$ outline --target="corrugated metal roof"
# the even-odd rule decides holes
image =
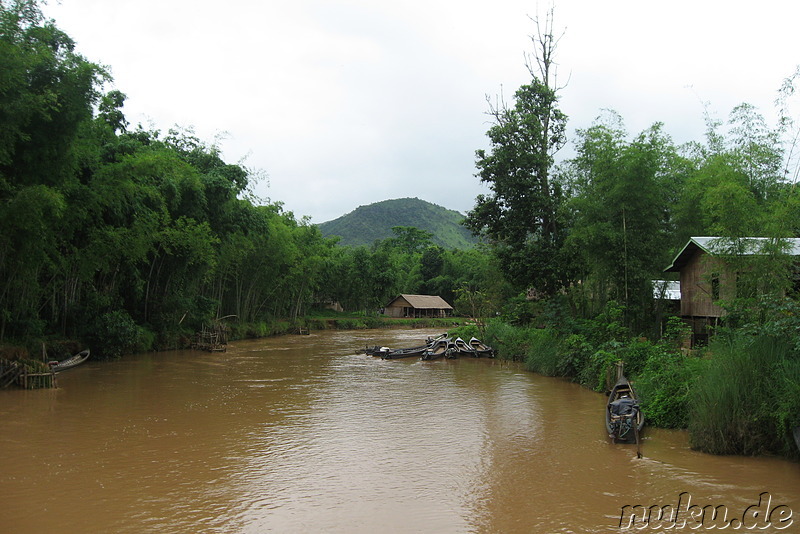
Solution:
[[[443,299],[439,296],[423,295],[416,295],[402,294],[389,303],[389,307],[398,298],[403,298],[413,307],[417,309],[452,309],[452,307]]]
[[[777,240],[772,238],[756,237],[749,237],[734,239],[718,237],[691,237],[689,241],[675,258],[670,266],[666,268],[664,272],[679,272],[698,248],[711,255],[755,255],[762,254],[766,245],[775,244]],[[781,243],[787,255],[800,256],[800,238],[783,238]]]
[[[653,280],[653,286],[654,298],[668,300],[681,300],[680,281],[657,280]]]

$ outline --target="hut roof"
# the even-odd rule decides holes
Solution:
[[[677,255],[670,266],[666,268],[664,272],[679,272],[699,249],[711,255],[757,255],[766,253],[765,247],[780,244],[784,253],[793,256],[800,256],[800,238],[783,238],[779,244],[777,239],[760,237],[749,237],[734,239],[719,237],[691,237],[689,241]]]
[[[407,301],[410,305],[416,309],[452,309],[452,307],[443,299],[439,296],[423,295],[417,295],[401,294],[390,302],[387,307],[392,305],[396,301],[401,298]]]

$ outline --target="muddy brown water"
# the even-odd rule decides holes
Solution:
[[[227,353],[176,351],[133,356],[117,362],[90,362],[60,375],[58,390],[0,390],[0,533],[122,533],[401,532],[594,533],[621,532],[620,519],[627,526],[634,505],[666,507],[660,525],[655,516],[628,531],[657,532],[701,531],[713,526],[699,520],[680,525],[692,508],[680,506],[723,506],[730,527],[761,532],[800,532],[800,464],[778,459],[711,456],[689,450],[686,432],[645,429],[640,460],[633,445],[610,444],[602,422],[605,397],[573,384],[532,374],[513,364],[487,359],[464,359],[447,361],[383,360],[354,352],[367,345],[413,346],[439,330],[319,331],[314,334],[233,343]],[[676,507],[683,515],[668,515]]]

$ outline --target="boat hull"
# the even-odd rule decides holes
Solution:
[[[638,399],[633,388],[623,375],[610,392],[605,412],[606,428],[609,435],[615,442],[636,442],[639,434],[644,425],[644,415],[639,408]]]
[[[54,372],[60,372],[77,366],[85,362],[90,356],[90,351],[91,350],[87,349],[71,357],[61,361],[55,364],[51,365],[51,370]]]

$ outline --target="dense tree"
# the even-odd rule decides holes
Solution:
[[[535,288],[545,293],[553,293],[566,282],[559,260],[559,253],[564,236],[559,217],[563,197],[560,185],[551,177],[555,153],[565,145],[566,117],[558,107],[557,88],[555,84],[554,57],[557,41],[553,33],[552,10],[543,27],[537,23],[538,34],[533,39],[537,68],[528,66],[532,81],[518,89],[510,106],[501,101],[489,109],[494,123],[487,133],[491,149],[476,151],[478,176],[491,190],[491,194],[478,196],[474,209],[468,215],[466,224],[474,233],[487,236],[494,247],[504,273],[520,289]]]
[[[663,132],[660,124],[656,124],[629,142],[620,117],[614,114],[610,119],[578,132],[577,155],[568,165],[573,195],[569,207],[573,214],[568,246],[582,273],[581,289],[585,291],[590,288],[593,304],[589,314],[597,313],[610,298],[624,304],[630,316],[645,319],[652,306],[652,280],[659,278],[675,243],[670,203],[673,191],[683,178],[682,171],[685,167],[670,139]]]

